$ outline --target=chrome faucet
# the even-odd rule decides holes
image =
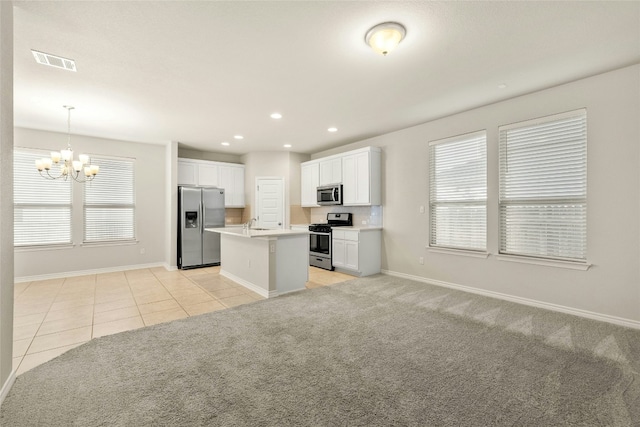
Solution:
[[[244,228],[249,229],[251,229],[251,227],[255,220],[256,221],[257,221],[256,218],[251,218],[245,225],[244,223]]]

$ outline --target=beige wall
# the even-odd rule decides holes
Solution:
[[[14,284],[13,221],[13,73],[13,6],[11,1],[1,1],[0,6],[0,156],[0,213],[0,404],[13,379],[12,370],[13,316]]]
[[[167,146],[165,154],[166,180],[165,193],[166,191],[165,210],[166,214],[165,219],[165,263],[171,269],[177,269],[177,241],[178,231],[177,226],[178,188],[177,180],[178,172],[177,174],[178,142],[170,142]]]
[[[241,156],[233,154],[222,153],[214,152],[206,152],[195,150],[183,148],[178,147],[178,157],[183,158],[205,160],[232,163],[242,163]]]
[[[313,154],[314,158],[369,145],[382,147],[383,151],[383,202],[384,218],[383,269],[422,278],[545,303],[640,322],[640,64],[476,109],[364,141],[334,150]],[[588,116],[588,260],[593,265],[587,272],[498,260],[494,255],[498,253],[498,126],[586,107]],[[428,206],[427,142],[482,129],[487,129],[488,147],[488,248],[491,255],[486,259],[431,252],[425,248],[428,243],[428,214],[419,213],[420,206]],[[424,266],[418,263],[418,257],[425,257]]]
[[[95,155],[122,156],[136,159],[135,170],[136,196],[136,230],[137,244],[127,245],[82,246],[83,230],[82,184],[73,183],[73,195],[72,228],[74,247],[66,249],[46,250],[33,250],[17,249],[15,255],[15,272],[16,280],[27,277],[94,270],[154,264],[164,264],[167,256],[167,206],[172,206],[166,199],[172,196],[166,190],[169,185],[167,181],[169,174],[165,171],[169,167],[166,152],[171,147],[159,145],[136,143],[73,135],[71,139],[71,144],[75,152]],[[50,150],[60,149],[67,143],[65,134],[26,129],[15,128],[15,147],[36,148]]]
[[[244,212],[243,221],[245,222],[249,219],[256,216],[255,209],[255,198],[256,194],[255,187],[257,177],[283,177],[285,181],[285,206],[289,207],[291,204],[291,200],[298,200],[299,205],[300,193],[300,162],[296,162],[300,155],[295,153],[283,152],[252,152],[242,156],[242,161],[245,165],[245,183],[246,205]],[[290,225],[290,213],[288,209],[285,210],[285,225]],[[297,194],[292,194],[292,188],[297,190]],[[292,183],[295,178],[296,182]]]

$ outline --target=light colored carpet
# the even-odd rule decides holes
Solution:
[[[632,426],[640,424],[640,332],[615,326],[387,276],[374,276],[327,287],[304,291],[227,310],[96,339],[18,377],[0,411],[0,424],[4,426],[206,426],[573,426]]]

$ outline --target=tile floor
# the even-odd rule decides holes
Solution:
[[[160,267],[155,268],[19,283],[15,284],[13,363],[18,375],[94,338],[236,306],[265,298],[219,274],[220,266],[189,270],[168,271]],[[310,267],[309,280],[305,286],[310,289],[350,280],[353,276]]]

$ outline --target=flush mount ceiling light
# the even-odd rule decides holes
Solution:
[[[64,106],[68,113],[67,127],[68,133],[67,144],[67,148],[58,152],[51,152],[49,158],[43,158],[35,161],[35,165],[41,176],[45,178],[53,180],[58,179],[64,179],[65,181],[70,177],[74,180],[81,183],[93,180],[99,171],[99,166],[90,164],[90,159],[88,155],[80,154],[78,160],[73,160],[73,152],[70,142],[71,135],[70,128],[70,113],[74,106]],[[59,173],[52,176],[50,172],[54,164],[59,167]]]
[[[272,113],[270,116],[271,118],[276,119],[280,119],[282,118],[282,114],[275,112],[277,113]]]
[[[329,133],[330,132],[337,132],[338,129],[335,127],[331,127],[327,129]]]
[[[238,140],[242,140],[244,137],[241,135],[236,135],[235,134],[234,139]]]
[[[53,55],[33,50],[31,51],[36,61],[41,64],[76,72],[76,66],[74,60]]]
[[[290,148],[293,146],[290,144],[284,144],[283,147],[286,148]]]
[[[406,29],[401,24],[394,22],[386,22],[377,25],[372,28],[366,33],[365,38],[366,43],[376,52],[385,56],[395,48],[404,38],[406,34]]]
[[[223,141],[225,142],[221,142],[221,145],[225,146],[229,146],[230,144],[229,142]]]

